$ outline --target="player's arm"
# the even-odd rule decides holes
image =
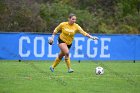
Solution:
[[[95,36],[91,36],[91,35],[87,33],[86,36],[91,39],[96,40],[100,39],[99,38]]]
[[[51,45],[53,44],[54,38],[56,34],[53,30],[53,32],[51,38],[50,38],[48,43]]]
[[[62,23],[58,25],[54,30],[50,39],[49,40],[49,44],[52,45],[54,40],[55,35],[59,32],[57,31],[60,31],[62,27]]]
[[[99,38],[95,36],[92,36],[84,31],[79,25],[77,25],[78,27],[78,31],[85,36],[88,36],[86,37],[90,38],[94,40],[98,40]]]

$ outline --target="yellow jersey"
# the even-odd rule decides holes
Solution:
[[[68,45],[70,45],[72,42],[75,34],[79,32],[80,33],[84,35],[85,37],[87,34],[79,25],[75,23],[71,25],[67,22],[63,22],[61,23],[55,28],[54,32],[57,33],[59,32],[57,31],[61,31],[60,35],[60,39],[66,43]]]

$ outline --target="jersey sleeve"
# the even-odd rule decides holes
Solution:
[[[84,35],[85,37],[87,35],[87,31],[86,33],[77,23],[77,28],[78,32]]]
[[[59,33],[57,32],[60,31],[62,28],[63,23],[60,23],[54,30],[55,33]]]

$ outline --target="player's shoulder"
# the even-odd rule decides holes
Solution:
[[[64,25],[68,24],[68,22],[62,22],[59,24]]]
[[[79,28],[81,26],[79,24],[75,23],[74,24],[75,26]]]
[[[79,24],[75,23],[74,24],[75,26],[79,26]]]

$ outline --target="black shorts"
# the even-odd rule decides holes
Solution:
[[[58,37],[58,42],[59,44],[62,43],[66,43],[59,38],[61,37]],[[70,49],[72,45],[72,44],[68,45],[67,44],[68,49]]]

